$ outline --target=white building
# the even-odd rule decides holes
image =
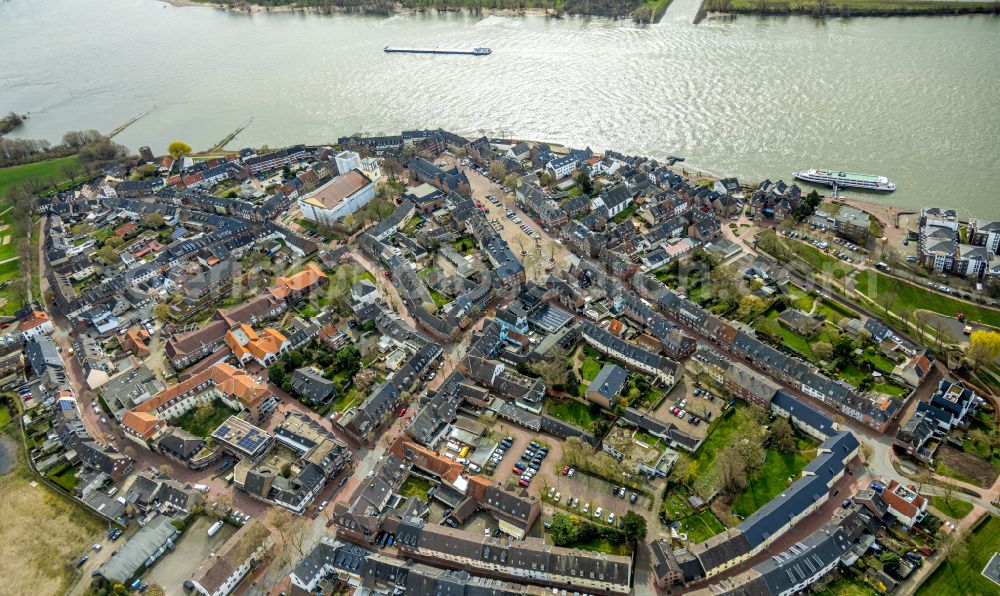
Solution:
[[[362,208],[375,197],[375,184],[358,169],[353,169],[329,182],[313,192],[299,199],[299,205],[303,215],[306,219],[327,225],[331,225]]]
[[[358,153],[351,151],[342,151],[335,156],[335,161],[338,169],[338,173],[343,174],[356,169],[361,170],[361,159]]]

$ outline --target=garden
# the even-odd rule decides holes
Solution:
[[[210,436],[215,429],[226,420],[237,412],[225,404],[219,397],[212,401],[202,403],[174,420],[172,423],[195,436],[204,438]]]
[[[988,594],[997,592],[997,586],[981,574],[989,559],[1000,550],[1000,517],[986,516],[964,542],[959,543],[952,547],[950,555],[931,575],[917,591],[917,596],[964,596],[976,594]]]

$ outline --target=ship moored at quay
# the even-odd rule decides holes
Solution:
[[[809,169],[793,172],[794,177],[807,182],[829,186],[835,189],[850,187],[890,192],[896,190],[896,185],[885,176],[861,174],[839,171],[816,169]]]
[[[405,53],[428,54],[459,55],[469,55],[484,56],[492,53],[491,48],[479,47],[468,49],[442,48],[414,48],[386,46],[383,52],[390,53]]]

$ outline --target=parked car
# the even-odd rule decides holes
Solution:
[[[632,492],[629,499],[632,504],[636,503],[637,501],[638,496],[636,492]]]

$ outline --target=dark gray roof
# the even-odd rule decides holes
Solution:
[[[605,364],[597,375],[587,388],[588,392],[597,392],[610,401],[614,400],[624,388],[628,378],[627,372],[620,366],[613,364]]]

